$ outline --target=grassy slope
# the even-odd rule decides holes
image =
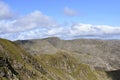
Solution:
[[[79,63],[78,62],[76,59],[67,52],[61,51],[59,51],[55,54],[40,54],[32,56],[24,51],[23,49],[14,43],[10,41],[4,39],[0,39],[0,57],[3,57],[8,59],[10,63],[10,64],[18,74],[18,75],[11,76],[9,79],[6,78],[8,77],[0,77],[0,80],[6,80],[10,80],[10,78],[13,80],[18,80],[16,79],[23,80],[108,80],[106,76],[105,72],[99,71],[97,71],[85,64]],[[5,69],[9,72],[11,71],[9,69]],[[0,69],[1,71],[3,67],[0,67]]]
[[[68,53],[63,51],[60,51],[55,54],[40,54],[33,56],[40,61],[40,63],[44,65],[44,66],[47,70],[50,75],[51,73],[51,76],[54,76],[55,73],[56,77],[52,77],[55,79],[53,80],[60,80],[58,79],[63,80],[110,80],[107,77],[106,73],[102,71],[97,71],[92,68],[89,66],[85,64],[81,63],[80,63],[72,56]]]
[[[42,54],[46,53],[51,54],[56,53],[56,51],[61,49],[64,50],[68,51],[72,53],[76,53],[75,56],[76,54],[79,60],[80,57],[80,60],[84,63],[88,64],[95,67],[97,69],[103,69],[108,71],[113,70],[119,69],[120,65],[119,63],[120,59],[120,53],[119,55],[120,49],[120,44],[119,46],[120,42],[119,40],[103,40],[87,39],[83,39],[67,40],[62,40],[58,38],[54,38],[54,37],[52,38],[48,38],[35,40],[15,41],[18,43],[26,49],[26,51],[30,52],[32,55],[33,53]],[[88,56],[89,54],[89,56],[86,60],[86,55]],[[82,54],[82,58],[81,56]]]
[[[15,76],[19,79],[22,80],[26,80],[30,79],[28,80],[33,80],[34,78],[38,77],[40,77],[36,75],[41,75],[42,77],[42,74],[36,70],[34,64],[38,62],[33,58],[32,57],[32,56],[24,51],[24,50],[14,43],[10,41],[4,39],[0,39],[0,47],[1,45],[0,52],[0,57],[8,58],[9,61],[11,65],[19,74]],[[12,80],[14,77],[11,77]],[[11,72],[10,69],[9,72]],[[6,78],[7,79],[5,76],[4,79]],[[1,78],[3,78],[2,76]],[[43,77],[44,79],[44,76]]]

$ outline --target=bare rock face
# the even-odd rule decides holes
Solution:
[[[5,59],[2,57],[0,57],[0,67],[8,66],[6,64],[6,59]]]
[[[11,80],[15,78],[17,79],[15,80],[19,79],[16,77],[18,74],[19,73],[15,71],[13,67],[12,67],[10,62],[9,62],[8,58],[0,57],[0,77],[5,77],[7,79],[11,79]]]

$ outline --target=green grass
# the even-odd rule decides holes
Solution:
[[[76,80],[99,80],[97,75],[95,74],[97,74],[96,70],[91,69],[91,67],[87,65],[82,63],[78,63],[76,59],[68,54],[69,53],[59,52],[55,54],[42,54],[34,56],[39,62],[40,60],[40,62],[47,71],[53,74],[54,74],[60,78],[60,80],[69,80],[69,79],[68,75],[75,79]],[[101,78],[103,76],[102,74]]]
[[[0,39],[0,44],[3,48],[3,50],[0,49],[1,50],[0,55],[0,56],[5,57],[7,57],[9,59],[12,66],[15,64],[14,62],[21,64],[23,67],[18,70],[15,70],[20,74],[15,77],[21,78],[19,79],[22,80],[36,80],[37,78],[41,80],[48,80],[46,79],[53,80],[85,80],[98,80],[98,75],[102,75],[100,74],[94,70],[90,69],[92,68],[87,65],[79,62],[77,62],[79,61],[68,53],[63,51],[59,51],[55,54],[41,54],[35,55],[33,56],[28,53],[25,52],[21,47],[14,43],[10,41],[4,39]],[[2,77],[2,80],[7,80],[7,78]],[[41,66],[43,69],[43,73],[40,69]],[[33,73],[36,73],[34,76]],[[104,74],[101,76],[105,76]],[[30,78],[27,77],[29,76]]]

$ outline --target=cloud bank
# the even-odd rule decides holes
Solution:
[[[24,31],[37,28],[48,28],[57,26],[57,23],[54,21],[48,16],[44,15],[39,11],[35,11],[25,16],[19,17],[16,19],[7,21],[5,20],[1,20],[0,23],[0,33],[5,33],[3,32],[7,33],[5,32],[10,33]]]
[[[36,10],[23,16],[21,15],[17,15],[17,18],[12,18],[14,17],[14,13],[13,12],[7,4],[1,1],[0,2],[0,38],[4,38],[12,40],[25,39],[33,39],[40,38],[51,37],[53,36],[62,38],[66,39],[83,38],[116,38],[116,39],[120,38],[120,29],[119,25],[118,27],[106,25],[96,25],[80,23],[74,24],[74,23],[70,25],[64,25],[66,26],[61,25],[55,20],[51,17],[44,14],[41,11],[37,10]],[[66,12],[64,13],[70,16],[74,16],[78,14],[77,12],[73,10],[66,7],[64,11]],[[68,26],[70,27],[65,27]]]

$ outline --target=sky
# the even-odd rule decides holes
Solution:
[[[11,40],[18,40],[33,39],[37,39],[49,37],[59,37],[63,39],[69,39],[84,38],[88,38],[111,39],[120,39],[120,13],[120,4],[119,6],[120,0],[0,0],[0,38],[3,38]]]

